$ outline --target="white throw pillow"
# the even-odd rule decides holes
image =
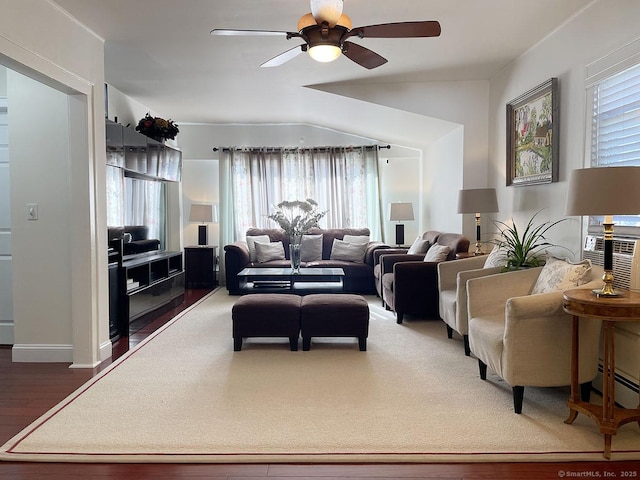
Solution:
[[[531,294],[546,293],[561,290],[565,290],[577,287],[589,281],[592,265],[591,261],[587,259],[577,263],[573,263],[566,259],[560,259],[549,255],[533,288]]]
[[[424,262],[440,262],[445,261],[450,251],[450,247],[437,244],[433,244],[435,245],[430,246],[424,258]]]
[[[483,268],[505,267],[507,263],[507,253],[505,249],[500,247],[499,245],[495,245],[492,250],[487,257],[484,264]]]
[[[318,235],[303,235],[301,241],[300,251],[301,257],[301,261],[306,262],[310,262],[315,261],[322,260],[323,237],[322,233]]]
[[[256,242],[263,243],[270,243],[270,237],[267,235],[260,235],[256,236],[246,236],[246,242],[249,250],[250,258],[250,262],[256,262],[256,253],[255,244]]]
[[[410,254],[422,254],[422,255],[426,254],[430,246],[429,240],[425,240],[418,236],[409,249],[407,253]]]
[[[365,235],[344,235],[342,241],[347,242],[345,243],[356,244],[369,243],[370,239],[370,237]]]
[[[256,262],[261,263],[267,262],[273,260],[281,260],[285,259],[285,254],[283,244],[280,240],[277,242],[264,243],[258,242],[255,243],[256,255]]]
[[[349,243],[335,238],[333,241],[330,259],[333,260],[338,260],[349,261],[359,263],[364,263],[364,257],[367,246],[367,243],[356,244],[358,243]]]

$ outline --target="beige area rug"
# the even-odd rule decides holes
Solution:
[[[567,389],[526,388],[523,415],[513,414],[511,388],[494,376],[480,381],[476,359],[464,356],[461,341],[448,339],[442,321],[410,319],[401,326],[381,307],[379,299],[368,296],[371,312],[368,352],[360,352],[355,339],[316,339],[309,351],[289,352],[287,339],[253,339],[246,341],[241,352],[234,352],[231,334],[231,306],[236,299],[221,289],[190,308],[3,446],[0,459],[11,461],[174,462],[437,462],[602,460],[603,438],[593,422],[581,414],[573,425],[565,425]],[[623,426],[613,438],[613,459],[640,459],[640,431],[635,423]]]

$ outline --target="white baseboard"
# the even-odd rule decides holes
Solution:
[[[110,358],[111,358],[112,354],[112,342],[109,340],[100,345],[99,351],[99,355],[100,361],[101,362]]]
[[[14,345],[14,326],[13,322],[6,321],[2,321],[0,324],[0,345]]]
[[[12,361],[25,363],[34,362],[47,363],[45,362],[60,363],[69,363],[73,362],[73,346],[69,345],[21,344],[15,344],[12,349]]]

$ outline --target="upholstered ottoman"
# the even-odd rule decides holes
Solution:
[[[252,337],[288,337],[291,351],[298,350],[298,341],[300,330],[300,309],[301,297],[293,294],[249,294],[239,298],[233,306],[232,311],[234,351],[241,351],[243,338]]]
[[[369,317],[369,310],[367,302],[362,296],[351,294],[311,294],[303,297],[300,309],[301,313],[301,327],[304,351],[309,351],[312,337],[357,337],[360,351],[366,351],[366,344],[368,335]]]

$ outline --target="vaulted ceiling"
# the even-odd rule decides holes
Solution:
[[[105,40],[106,81],[124,93],[138,100],[159,114],[169,116],[176,121],[217,123],[306,121],[310,109],[322,109],[322,102],[310,101],[308,85],[330,90],[330,85],[346,83],[359,85],[385,83],[459,81],[489,79],[589,4],[592,0],[441,0],[344,0],[344,9],[355,26],[418,20],[438,20],[443,31],[437,38],[391,39],[351,39],[389,59],[387,64],[369,71],[343,56],[331,63],[320,64],[303,54],[278,67],[260,69],[260,64],[301,42],[275,36],[260,37],[212,36],[209,32],[214,28],[296,31],[299,18],[310,10],[308,0],[241,0],[225,1],[203,0],[55,0],[64,10]]]

